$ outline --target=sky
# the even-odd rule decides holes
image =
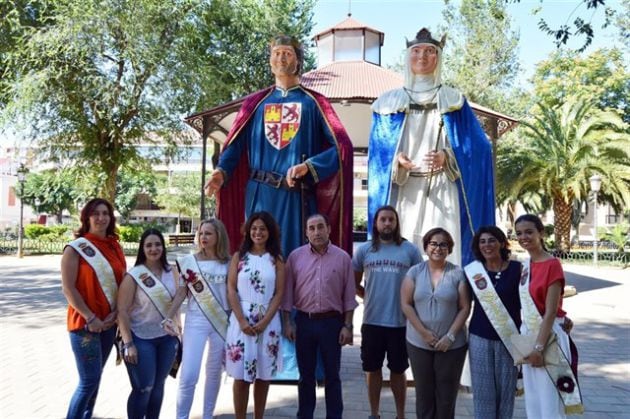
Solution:
[[[319,33],[346,19],[350,7],[353,18],[364,24],[385,34],[381,64],[385,66],[394,64],[399,60],[404,47],[405,37],[412,39],[421,27],[427,26],[433,31],[443,24],[442,12],[445,0],[318,0],[314,10],[314,26],[312,36]],[[595,37],[592,45],[587,48],[585,54],[591,53],[600,47],[616,45],[621,47],[621,42],[616,39],[616,28],[612,25],[604,31],[600,28],[604,20],[604,8],[598,7],[595,14],[579,0],[522,0],[518,3],[510,4],[506,8],[513,21],[512,27],[520,32],[519,60],[523,71],[517,80],[521,86],[526,87],[527,81],[533,74],[535,64],[545,59],[556,47],[553,38],[538,30],[538,22],[542,16],[552,29],[564,24],[569,18],[569,25],[578,15],[586,21],[592,20],[595,31]],[[606,5],[619,10],[620,0],[607,0]],[[576,48],[582,46],[583,38],[578,38],[568,46]],[[540,8],[539,14],[535,16],[530,12],[535,8]],[[571,15],[572,11],[578,7],[576,13]],[[438,33],[434,32],[433,36],[437,38]]]

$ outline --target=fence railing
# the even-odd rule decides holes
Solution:
[[[31,239],[23,239],[23,251],[25,255],[57,254],[61,254],[68,243],[67,241],[47,241]],[[0,236],[0,255],[15,254],[17,253],[18,242],[17,238],[13,238],[5,236]],[[120,242],[121,246],[126,255],[136,255],[138,248],[138,243],[134,243]]]

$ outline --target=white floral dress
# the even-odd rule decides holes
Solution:
[[[252,382],[256,379],[269,380],[281,369],[280,345],[281,327],[280,313],[277,312],[263,333],[256,336],[249,336],[243,333],[234,314],[230,314],[226,340],[226,372],[233,378]],[[274,258],[267,252],[261,256],[253,255],[248,252],[239,263],[237,277],[237,290],[243,314],[248,320],[250,325],[254,325],[263,317],[274,294],[276,278]]]

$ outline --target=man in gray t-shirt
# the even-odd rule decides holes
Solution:
[[[390,371],[390,383],[396,406],[397,417],[403,418],[406,390],[406,380],[405,371],[408,367],[405,332],[406,320],[402,312],[400,302],[400,287],[405,275],[411,266],[418,264],[421,260],[420,252],[417,246],[401,237],[398,215],[392,206],[383,206],[376,211],[372,232],[372,240],[365,243],[358,248],[353,257],[357,295],[364,299],[364,316],[361,330],[362,336],[361,352],[362,366],[365,372],[372,418],[379,418],[380,393],[382,388],[382,367],[386,354]],[[365,273],[365,286],[361,285]]]

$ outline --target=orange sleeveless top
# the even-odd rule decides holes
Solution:
[[[92,267],[80,256],[76,283],[75,286],[79,293],[82,297],[86,304],[97,317],[102,320],[110,314],[111,310],[108,300],[103,292],[96,274]],[[86,233],[83,237],[90,241],[100,251],[110,264],[113,270],[117,285],[120,285],[126,269],[126,263],[123,251],[117,239],[110,237],[103,238],[89,233]],[[68,331],[73,331],[83,329],[86,323],[84,317],[73,307],[69,304],[67,312],[67,327]]]

